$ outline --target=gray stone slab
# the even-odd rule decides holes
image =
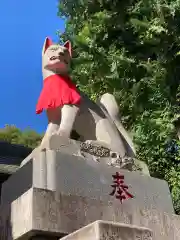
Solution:
[[[147,176],[143,176],[135,172],[129,172],[125,170],[120,170],[117,168],[87,160],[80,157],[63,154],[57,151],[48,150],[40,153],[38,158],[31,160],[10,177],[2,186],[2,194],[1,199],[2,203],[9,203],[16,199],[29,189],[33,187],[51,190],[64,193],[65,194],[69,194],[105,200],[105,201],[114,199],[114,196],[109,196],[113,189],[111,188],[112,180],[112,175],[119,171],[125,176],[125,182],[129,187],[129,192],[134,195],[134,198],[126,200],[123,204],[129,207],[133,205],[137,207],[143,207],[151,209],[157,209],[165,212],[174,213],[172,202],[168,186],[165,181],[157,179]]]
[[[137,159],[127,158],[123,160],[120,156],[120,153],[116,152],[113,153],[110,149],[109,146],[104,143],[100,142],[92,143],[82,142],[71,139],[65,139],[57,135],[53,135],[44,143],[44,147],[42,149],[42,146],[37,148],[33,150],[31,154],[26,157],[21,163],[21,167],[27,163],[30,160],[36,157],[39,153],[39,151],[46,150],[44,149],[49,150],[60,151],[61,153],[76,156],[80,156],[88,159],[94,161],[103,163],[109,165],[132,171],[140,172],[140,174],[150,176],[150,174],[147,166],[145,162],[140,161]],[[100,148],[96,149],[98,145]],[[104,146],[103,148],[101,147]],[[107,150],[109,149],[110,151]]]
[[[31,188],[25,193],[13,202],[10,206],[6,205],[2,205],[0,208],[0,240],[17,240],[21,239],[30,240],[32,236],[40,235],[45,237],[52,236],[52,239],[69,234],[97,220],[103,220],[135,225],[152,229],[154,238],[156,240],[180,240],[180,216],[173,215],[151,209],[151,210],[143,207],[139,208],[133,205],[129,206],[125,204],[120,205],[116,200],[112,201],[105,201],[93,198],[83,197],[70,195],[66,195],[51,191],[35,188]]]
[[[93,223],[86,226],[72,233],[65,237],[61,238],[61,240],[112,240],[136,240],[140,239],[149,240],[153,240],[153,234],[151,230],[146,228],[138,227],[133,225],[114,223],[116,222],[111,222],[98,220]]]
[[[30,240],[58,240],[58,238],[57,237],[49,236],[34,236],[30,238],[32,239]],[[27,240],[27,239],[26,238],[26,240]]]

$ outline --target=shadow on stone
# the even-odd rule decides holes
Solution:
[[[0,208],[0,240],[13,240],[12,232],[11,217],[11,205],[8,204],[6,207],[2,206]]]

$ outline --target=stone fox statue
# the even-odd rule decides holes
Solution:
[[[113,151],[119,152],[121,157],[127,156],[131,157],[135,155],[133,144],[128,134],[120,122],[118,108],[117,104],[113,95],[107,93],[102,96],[97,104],[93,102],[86,96],[82,93],[78,91],[68,74],[68,70],[70,66],[71,58],[71,44],[68,40],[63,46],[53,43],[50,38],[46,38],[44,44],[42,52],[42,56],[43,86],[36,108],[36,113],[39,114],[44,110],[46,110],[48,121],[48,126],[44,137],[41,144],[42,148],[48,138],[55,134],[63,137],[63,139],[69,138],[73,129],[79,134],[82,141],[89,141],[103,144],[110,147],[109,148]]]

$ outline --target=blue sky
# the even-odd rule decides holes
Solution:
[[[0,9],[0,80],[1,87],[0,98],[0,128],[7,124],[13,124],[22,129],[29,127],[39,132],[41,132],[45,130],[47,122],[45,114],[37,115],[35,113],[35,108],[37,100],[41,90],[42,84],[41,59],[41,51],[45,36],[51,36],[54,41],[58,40],[56,33],[57,30],[64,31],[64,23],[57,15],[57,0],[39,0],[23,1],[1,0]]]

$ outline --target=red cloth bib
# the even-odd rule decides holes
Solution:
[[[65,76],[57,75],[58,74],[47,77],[44,81],[44,83],[36,108],[36,114],[40,114],[43,110],[48,110],[46,109],[61,107],[65,104],[71,104],[76,105],[80,104],[81,98],[80,94],[79,94],[75,85],[71,80],[69,76]]]

